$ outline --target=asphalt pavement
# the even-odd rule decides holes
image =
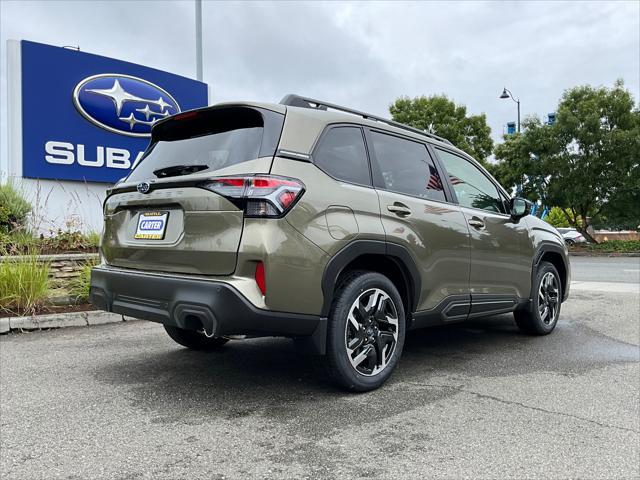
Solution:
[[[601,282],[624,283],[640,284],[640,257],[604,257],[570,256],[573,281]]]
[[[509,314],[464,324],[410,333],[398,370],[383,388],[366,394],[349,394],[332,388],[314,371],[311,359],[296,353],[291,342],[285,339],[260,339],[230,342],[220,353],[193,353],[174,344],[159,325],[140,321],[92,327],[6,335],[0,339],[0,479],[75,479],[370,478],[640,478],[640,296],[631,288],[639,282],[633,272],[619,272],[638,267],[637,259],[572,259],[575,282],[608,284],[610,291],[576,289],[564,305],[556,332],[546,337],[528,337],[517,332]]]

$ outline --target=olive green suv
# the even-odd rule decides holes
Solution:
[[[379,387],[392,373],[401,355],[407,330],[462,321],[476,317],[513,311],[517,325],[526,333],[544,335],[554,329],[571,280],[564,239],[552,226],[529,214],[529,204],[521,198],[511,198],[480,164],[443,138],[362,112],[308,98],[288,94],[280,104],[230,103],[184,112],[156,123],[149,147],[128,177],[109,190],[104,205],[104,231],[101,247],[102,263],[92,271],[90,299],[100,309],[162,323],[172,340],[192,349],[216,349],[237,336],[283,336],[293,338],[306,351],[321,355],[331,377],[347,389],[362,391]]]

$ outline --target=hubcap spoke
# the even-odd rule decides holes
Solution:
[[[368,344],[360,353],[355,356],[355,358],[351,358],[351,360],[352,364],[356,367],[362,363],[369,355],[371,351],[372,347]]]
[[[351,322],[351,324],[356,330],[357,332],[360,328],[360,325],[353,315],[353,312],[350,312],[348,318],[349,322]]]

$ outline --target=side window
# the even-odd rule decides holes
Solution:
[[[503,213],[504,206],[497,188],[477,167],[462,157],[453,154],[443,150],[437,149],[440,157],[449,177],[450,182],[456,194],[458,201],[461,206],[486,210],[498,213]]]
[[[395,192],[437,201],[446,201],[443,186],[433,161],[429,156],[426,146],[420,143],[376,132],[371,132],[371,136],[376,159],[382,174],[385,189]]]
[[[330,129],[321,140],[313,155],[314,163],[326,173],[339,180],[364,185],[370,185],[370,174],[363,136],[360,127],[336,127]]]

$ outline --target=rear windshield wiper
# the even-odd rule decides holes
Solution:
[[[210,167],[207,165],[176,165],[167,167],[153,171],[154,175],[159,178],[163,178],[167,177],[176,176],[186,175],[199,172],[200,171],[208,169]]]

